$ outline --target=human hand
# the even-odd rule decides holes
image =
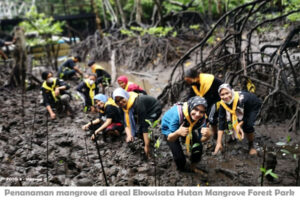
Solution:
[[[214,150],[213,155],[217,155],[217,153],[223,149],[223,148],[221,143],[217,143],[216,147],[215,148],[215,152]]]
[[[200,129],[202,130],[201,131],[202,137],[204,137],[208,138],[212,135],[211,134],[210,128],[204,127]]]
[[[185,136],[187,136],[189,132],[189,128],[187,127],[183,127],[185,126],[181,125],[177,132],[178,132],[179,136],[187,137]]]
[[[133,137],[131,135],[126,137],[126,141],[127,143],[133,141]]]
[[[50,112],[50,117],[53,121],[56,117],[56,114],[52,112],[51,114]]]
[[[88,124],[87,124],[83,126],[82,125],[82,129],[85,131],[87,131],[90,125]]]

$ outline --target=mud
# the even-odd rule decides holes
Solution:
[[[81,126],[98,116],[94,114],[83,114],[80,100],[73,98],[71,103],[75,111],[73,118],[61,115],[55,120],[47,120],[45,108],[40,104],[41,96],[40,92],[38,88],[26,92],[25,113],[24,119],[25,129],[23,129],[21,98],[21,90],[0,90],[1,111],[0,116],[0,186],[13,186],[17,185],[28,186],[104,186],[105,183],[95,145],[86,132],[81,130]],[[296,185],[296,172],[297,162],[294,158],[294,153],[299,158],[299,136],[286,131],[285,122],[257,126],[256,141],[256,146],[260,155],[254,157],[248,156],[247,141],[225,144],[224,153],[212,157],[214,139],[204,144],[204,153],[199,167],[206,173],[200,175],[187,172],[178,172],[173,162],[171,153],[159,130],[155,130],[155,135],[161,137],[162,142],[158,151],[158,156],[154,163],[154,153],[151,159],[146,160],[143,151],[143,144],[141,139],[137,139],[131,144],[126,144],[124,132],[119,138],[108,138],[105,143],[100,136],[99,141],[100,151],[108,181],[110,186],[155,186],[155,170],[156,172],[156,186],[256,186],[260,185],[260,168],[262,164],[263,146],[266,145],[268,150],[277,153],[277,165],[275,171],[279,178],[272,181],[265,180],[263,185],[276,186]],[[160,77],[166,74],[156,73],[151,73],[151,77],[145,77],[144,82],[155,88],[155,84],[160,85]],[[276,142],[287,142],[287,134],[292,139],[284,146],[276,146]],[[150,89],[146,86],[150,94],[155,96],[157,92]],[[74,93],[75,84],[72,80],[70,84],[74,87],[70,90]],[[284,153],[280,149],[288,149],[290,153]],[[154,82],[147,82],[148,78]],[[34,111],[36,115],[34,122]],[[131,72],[127,74],[135,74]]]

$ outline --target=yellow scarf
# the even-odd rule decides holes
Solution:
[[[50,90],[55,101],[56,103],[58,100],[55,94],[56,79],[57,80],[55,77],[52,85],[50,88],[47,84],[46,81],[44,81],[42,87],[48,90]]]
[[[118,107],[114,100],[112,98],[108,98],[108,100],[105,104],[104,107],[105,109],[107,105],[111,105],[117,107]]]
[[[234,129],[236,132],[238,139],[240,140],[242,139],[240,134],[238,133],[236,129],[238,124],[238,119],[236,114],[236,110],[239,98],[239,96],[238,92],[234,92],[234,97],[232,109],[229,108],[226,103],[222,100],[221,100],[220,104],[222,105],[224,109],[231,113],[232,121],[232,125]]]
[[[133,106],[135,100],[138,96],[138,94],[134,92],[129,92],[130,96],[127,103],[126,109],[122,108],[125,113],[125,118],[127,127],[130,129],[131,132],[130,118],[129,113],[130,108]],[[133,134],[135,133],[130,133]]]
[[[186,140],[185,144],[186,144],[187,151],[189,154],[190,148],[190,143],[192,142],[190,142],[192,138],[192,131],[194,126],[198,121],[199,120],[192,122],[192,121],[189,115],[188,109],[188,105],[186,101],[183,105],[182,110],[183,108],[183,113],[185,117],[189,123],[189,127],[188,128],[189,132],[187,136],[186,135]]]
[[[96,73],[96,71],[97,69],[104,70],[104,68],[102,66],[95,64],[92,66],[92,73]]]
[[[125,91],[129,91],[128,90],[129,85],[133,84],[133,82],[128,82],[125,88]]]
[[[202,97],[205,95],[210,88],[214,80],[214,76],[210,74],[208,74],[200,73],[199,78],[200,88],[200,92],[197,87],[198,86],[193,85],[192,87],[196,95]]]
[[[105,109],[108,105],[112,105],[113,106],[118,107],[114,100],[112,98],[108,98],[108,101],[105,103],[104,108]],[[104,111],[100,109],[100,111],[99,109],[100,113],[104,113]]]
[[[87,79],[85,80],[84,81],[86,85],[89,89],[89,95],[91,99],[92,103],[93,106],[94,104],[94,91],[96,87],[95,83],[92,85],[89,84],[89,80]]]

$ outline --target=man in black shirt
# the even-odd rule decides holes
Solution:
[[[78,62],[81,62],[81,57],[77,56],[73,57],[64,62],[59,68],[58,71],[58,77],[62,79],[69,79],[77,73],[78,74],[82,76],[83,74],[80,70],[78,65]]]
[[[87,129],[92,128],[96,131],[95,132],[91,139],[94,140],[96,135],[103,131],[104,135],[107,134],[118,136],[119,134],[123,132],[124,128],[122,122],[121,123],[121,118],[119,110],[113,99],[109,98],[105,95],[101,94],[97,94],[94,98],[95,102],[95,106],[99,109],[99,118],[95,120],[92,122],[94,126],[95,127],[91,127],[91,123],[88,123],[81,128],[84,130],[89,130]]]
[[[51,119],[55,119],[56,118],[56,114],[54,113],[53,109],[59,110],[63,110],[63,107],[65,107],[65,111],[66,109],[68,115],[71,115],[71,108],[69,104],[70,98],[70,97],[66,92],[69,88],[69,87],[63,80],[55,78],[53,78],[53,74],[50,72],[46,71],[42,73],[42,78],[44,81],[41,88],[43,97],[44,104],[46,107],[48,112],[49,112]]]
[[[95,63],[95,60],[94,62],[93,60],[88,62],[88,66],[91,67],[92,74],[93,73],[97,74],[97,77],[96,84],[100,84],[102,88],[103,87],[108,86],[111,82],[111,75],[106,71],[105,70],[103,67]]]

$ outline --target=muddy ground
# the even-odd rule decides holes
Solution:
[[[21,91],[17,89],[0,89],[0,186],[9,186],[104,186],[105,183],[94,142],[90,140],[89,133],[82,131],[81,126],[98,116],[95,114],[86,114],[82,112],[82,106],[80,100],[75,98],[75,81],[69,81],[74,98],[71,103],[75,112],[73,118],[62,115],[55,120],[47,120],[45,107],[40,103],[41,97],[39,88],[27,91],[25,95],[25,109],[24,126],[22,118]],[[225,145],[225,152],[216,156],[212,156],[214,143],[213,139],[204,144],[204,151],[201,162],[201,167],[206,174],[198,175],[187,172],[178,172],[172,160],[172,155],[165,141],[163,140],[158,151],[159,156],[156,160],[156,171],[154,159],[146,160],[144,156],[142,139],[137,139],[131,144],[125,143],[125,133],[119,138],[108,138],[106,142],[99,136],[99,142],[100,150],[109,184],[113,186],[154,186],[156,173],[156,186],[259,186],[264,145],[268,145],[268,150],[277,153],[277,165],[275,171],[279,178],[274,181],[265,180],[263,185],[276,186],[295,186],[297,161],[293,158],[295,154],[299,158],[299,135],[286,131],[285,122],[278,122],[274,121],[269,124],[256,126],[256,147],[260,153],[254,157],[247,156],[247,141],[235,142]],[[149,77],[142,76],[138,77],[141,85],[147,83],[146,88],[151,95],[157,96],[164,85],[161,80],[166,81],[168,72],[164,69],[154,69]],[[274,143],[288,141],[288,134],[292,140],[285,146],[279,146]],[[288,149],[290,153],[282,152],[281,148]],[[164,138],[157,130],[155,134]],[[1,69],[10,70],[1,66]],[[127,74],[135,74],[133,71]]]

